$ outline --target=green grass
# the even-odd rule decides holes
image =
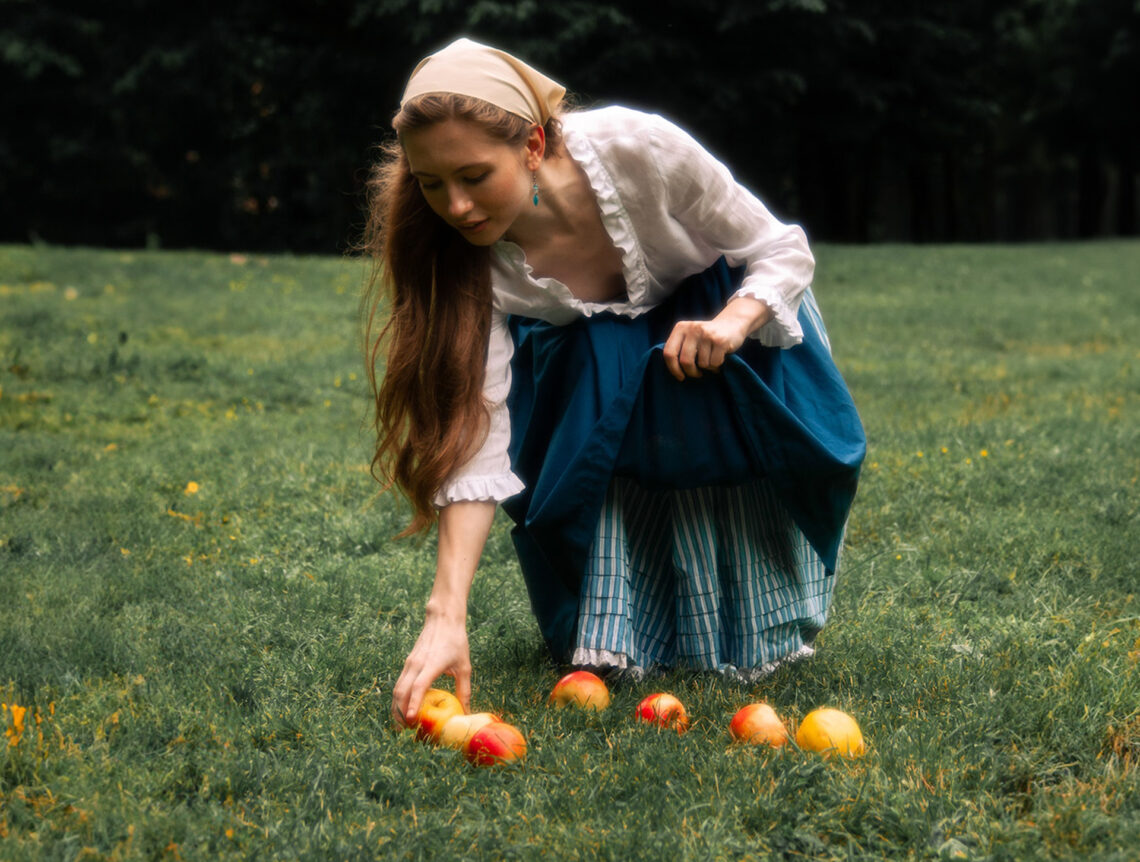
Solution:
[[[0,746],[0,859],[664,858],[1134,859],[1140,840],[1140,431],[1140,246],[1138,242],[1012,247],[820,247],[816,289],[837,354],[868,428],[870,447],[830,621],[816,658],[752,686],[680,674],[615,690],[613,707],[598,716],[549,711],[544,700],[558,673],[544,655],[502,518],[497,522],[473,591],[470,616],[475,709],[498,711],[525,731],[531,749],[522,767],[481,771],[396,731],[388,717],[390,688],[417,633],[434,566],[431,541],[389,541],[407,517],[368,477],[367,395],[355,340],[361,263],[334,259],[0,247],[0,701],[29,707],[22,736]],[[849,763],[731,746],[725,729],[733,711],[759,697],[793,720],[820,704],[841,707],[858,717],[870,745],[867,757]],[[686,736],[653,732],[631,721],[635,702],[657,688],[677,693],[696,720]]]

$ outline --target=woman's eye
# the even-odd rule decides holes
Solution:
[[[480,183],[484,180],[489,176],[490,170],[481,174],[471,177],[466,178],[467,183],[472,185]]]
[[[419,185],[423,191],[430,191],[435,190],[441,187],[441,183],[437,181],[428,181],[420,180]]]

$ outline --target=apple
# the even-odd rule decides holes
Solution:
[[[603,710],[610,704],[610,695],[604,681],[590,671],[574,671],[561,678],[554,687],[548,702],[560,708],[571,705],[584,709]]]
[[[499,721],[492,721],[473,733],[463,752],[468,761],[477,766],[489,766],[524,759],[527,749],[526,740],[518,729],[507,723]]]
[[[835,752],[848,757],[862,756],[865,752],[865,746],[861,731],[854,718],[838,709],[820,708],[809,713],[802,721],[796,733],[796,743],[800,748],[822,753],[826,756]]]
[[[683,705],[675,696],[665,693],[656,693],[645,697],[638,705],[636,711],[636,717],[643,721],[674,729],[679,733],[685,732],[689,725],[689,718]]]
[[[443,724],[437,740],[440,745],[464,751],[470,739],[475,733],[486,725],[500,720],[498,716],[487,712],[454,715]]]
[[[788,733],[784,724],[771,706],[762,702],[748,704],[738,710],[731,720],[729,728],[730,733],[735,740],[742,743],[765,744],[775,747],[783,746],[788,740]]]
[[[417,739],[437,742],[441,731],[445,723],[454,716],[464,714],[463,706],[455,695],[448,691],[437,689],[429,689],[425,694],[412,725],[415,729]]]

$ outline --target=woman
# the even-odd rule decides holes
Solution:
[[[402,724],[414,720],[425,690],[442,674],[452,675],[465,708],[469,702],[471,669],[465,626],[467,595],[499,502],[515,521],[514,539],[537,621],[555,659],[637,675],[655,666],[682,666],[754,676],[812,652],[811,642],[827,617],[841,539],[865,446],[859,419],[833,363],[809,287],[814,265],[802,229],[781,223],[686,133],[659,117],[619,108],[562,113],[563,87],[504,52],[462,38],[416,66],[393,124],[399,136],[370,180],[371,209],[365,244],[377,262],[366,302],[370,376],[376,396],[376,473],[405,492],[416,510],[410,533],[439,522],[437,567],[423,629],[393,690],[393,714]],[[378,336],[372,326],[381,301],[391,314]],[[375,370],[384,344],[388,353],[382,381]]]

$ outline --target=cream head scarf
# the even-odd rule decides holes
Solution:
[[[565,88],[509,54],[463,37],[421,61],[413,71],[400,104],[426,93],[452,93],[481,99],[538,125],[544,125],[566,92]]]

